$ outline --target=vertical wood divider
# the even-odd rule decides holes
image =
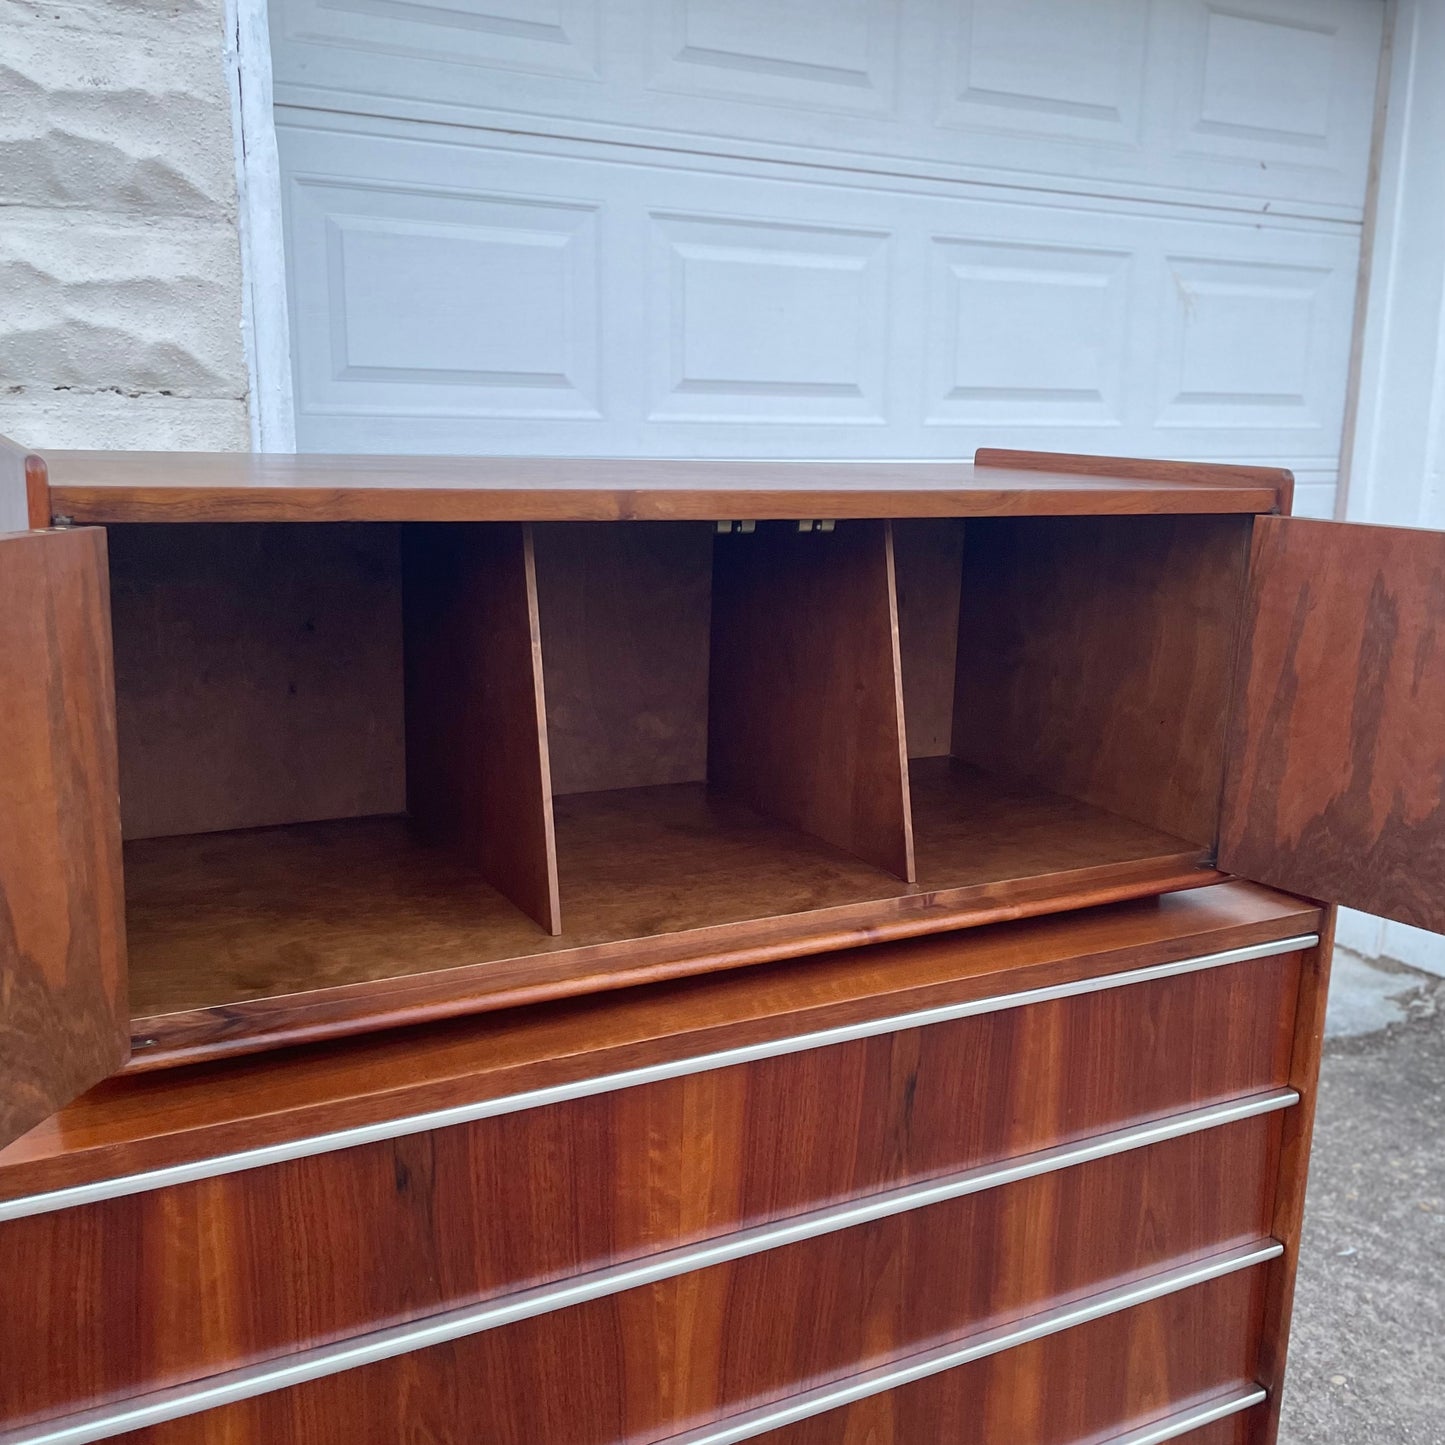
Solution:
[[[896,587],[891,526],[886,521],[841,521],[831,533],[799,532],[793,523],[761,523],[753,534],[717,536],[715,543],[709,719],[709,783],[770,814],[911,882],[916,879],[902,700]]]
[[[476,866],[482,877],[553,935],[561,932],[558,872],[546,727],[533,539],[530,524],[414,524],[403,529],[407,799],[412,821],[421,837],[453,847]]]

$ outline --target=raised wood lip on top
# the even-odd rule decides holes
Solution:
[[[409,521],[688,520],[937,517],[1096,514],[1268,513],[1281,507],[1279,474],[1269,469],[1218,468],[1162,463],[1150,478],[1070,470],[938,461],[691,460],[517,457],[405,457],[176,452],[58,451],[47,453],[51,515],[79,523],[265,521]]]

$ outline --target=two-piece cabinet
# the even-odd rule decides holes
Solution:
[[[9,449],[0,478],[0,1431],[0,1445],[96,1441],[624,1443],[1272,1441],[1277,1421],[1336,901],[1445,930],[1445,536],[1290,519],[1287,472],[994,451],[970,464],[637,461],[50,453]]]

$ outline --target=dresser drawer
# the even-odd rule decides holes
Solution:
[[[498,1327],[156,1427],[135,1437],[159,1445],[290,1440],[385,1445],[404,1438],[443,1441],[478,1439],[501,1445],[592,1445],[663,1440],[891,1364],[954,1339],[977,1337],[1251,1247],[1267,1237],[1273,1201],[1280,1115],[1274,1112],[850,1227]],[[1259,1321],[1254,1305],[1223,1313],[1215,1325],[1239,1341],[1229,1359],[1241,1359]],[[1147,1376],[1162,1391],[1176,1383],[1161,1361],[1150,1360]],[[988,1439],[1028,1438],[1003,1432]]]
[[[1193,1445],[1243,1445],[1258,1407],[1249,1408],[1257,1368],[1265,1270],[1256,1269],[1219,1279],[932,1376],[752,1438],[762,1445],[918,1445],[930,1442],[975,1441],[1011,1445],[1131,1445],[1138,1440],[1182,1439]],[[1212,1409],[1231,1410],[1231,1414],[1197,1430],[1187,1423]],[[1174,1423],[1183,1433],[1164,1433]],[[700,1431],[695,1445],[708,1438]]]
[[[13,1348],[0,1379],[0,1422],[19,1424],[213,1374],[908,1184],[1286,1084],[1300,955],[1287,953],[1133,982],[1130,974],[1083,981],[1089,990],[1035,1000],[1011,994],[1009,1006],[919,1023],[916,1015],[865,1022],[872,1036],[804,1047],[605,1092],[0,1224],[0,1272],[10,1283],[11,1309],[37,1324]],[[1090,1215],[1101,1237],[1146,1228],[1140,1200],[1122,1196],[1110,1216]],[[979,1294],[965,1312],[994,1308]]]

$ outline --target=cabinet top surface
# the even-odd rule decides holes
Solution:
[[[1077,470],[1066,456],[990,465],[950,461],[844,461],[352,456],[225,453],[47,451],[51,513],[77,522],[326,520],[393,521],[696,520],[1095,514],[1258,513],[1279,510],[1287,474],[1263,468],[1121,462],[1117,474]]]

